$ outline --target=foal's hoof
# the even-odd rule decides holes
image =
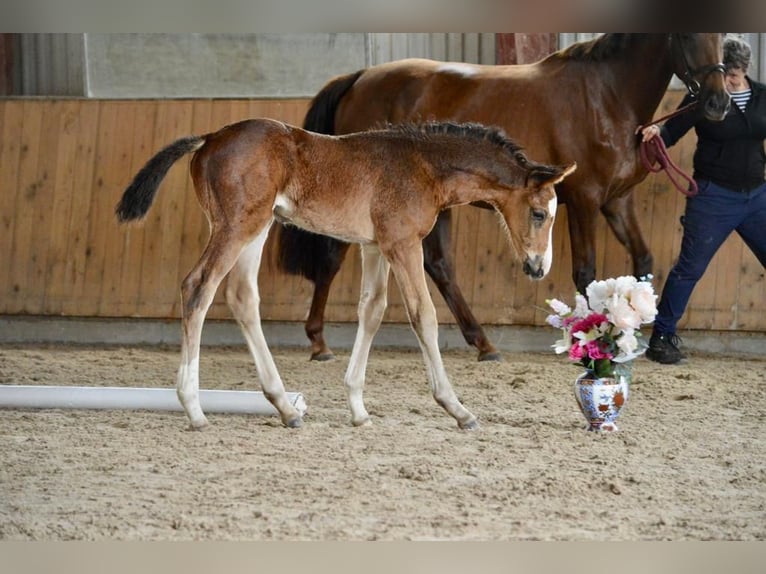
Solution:
[[[310,360],[315,361],[319,361],[321,362],[333,360],[335,357],[332,352],[325,352],[319,353],[312,354]]]
[[[352,425],[355,427],[368,427],[372,426],[372,422],[370,418],[366,416],[366,418],[359,420],[352,420]]]
[[[210,423],[206,420],[203,421],[195,423],[190,423],[188,429],[190,431],[203,431],[209,428],[210,427]]]
[[[300,428],[302,425],[302,417],[299,417],[292,419],[284,423],[286,427],[291,428]]]
[[[463,430],[477,430],[481,427],[480,426],[477,419],[473,419],[465,423],[458,423],[459,427]]]
[[[502,362],[502,357],[500,353],[496,351],[491,352],[479,353],[478,360],[480,362],[491,361]]]

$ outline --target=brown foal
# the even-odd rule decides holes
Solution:
[[[476,417],[459,402],[445,372],[438,346],[438,324],[424,274],[422,239],[432,228],[441,209],[482,200],[494,207],[507,229],[509,241],[522,260],[525,273],[536,280],[543,277],[551,267],[551,235],[557,202],[554,186],[575,170],[576,165],[550,166],[531,161],[502,131],[474,124],[430,123],[336,136],[319,135],[270,119],[251,119],[206,135],[182,138],[162,149],[140,170],[119,201],[115,214],[122,223],[145,216],[167,171],[181,156],[193,152],[190,169],[198,200],[210,223],[210,237],[202,256],[182,284],[182,344],[176,391],[193,428],[204,428],[208,423],[199,402],[199,360],[201,332],[207,311],[221,282],[228,275],[226,298],[247,340],[265,396],[276,407],[285,426],[298,427],[302,421],[299,413],[290,403],[261,328],[257,277],[265,241],[274,220],[360,245],[363,265],[358,330],[345,378],[353,425],[362,425],[371,422],[362,397],[368,353],[386,308],[388,271],[393,271],[424,358],[428,378],[434,398],[464,429],[477,427]]]

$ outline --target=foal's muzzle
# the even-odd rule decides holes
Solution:
[[[540,279],[544,277],[546,273],[543,263],[543,258],[539,256],[532,257],[528,257],[524,260],[523,267],[524,273],[533,279]]]

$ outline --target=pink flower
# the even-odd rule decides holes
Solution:
[[[569,357],[571,360],[578,361],[582,359],[585,355],[584,348],[578,342],[572,345],[569,350]]]
[[[594,359],[612,359],[613,355],[609,352],[606,347],[601,341],[597,340],[588,341],[585,345],[585,350],[589,358]]]
[[[600,326],[600,325],[608,322],[608,319],[606,315],[599,313],[592,313],[592,314],[583,319],[574,322],[571,328],[571,332],[574,334],[579,332],[588,333],[592,328]]]

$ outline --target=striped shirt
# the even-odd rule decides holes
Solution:
[[[730,93],[731,98],[744,113],[746,105],[750,98],[752,89],[748,89],[743,91],[735,92]]]

